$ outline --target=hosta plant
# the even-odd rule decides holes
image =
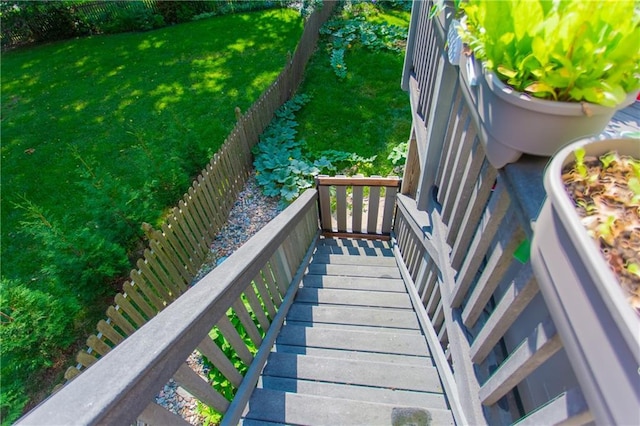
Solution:
[[[540,98],[560,101],[579,102],[583,101],[613,107],[623,102],[628,95],[640,89],[640,10],[635,0],[598,1],[570,0],[470,0],[461,4],[465,17],[459,34],[487,69],[495,72],[502,81],[516,90]]]
[[[640,312],[640,159],[622,155],[612,152],[599,157],[586,156],[583,147],[574,152],[576,160],[563,168],[562,178],[569,194],[575,204],[577,212],[588,233],[595,239],[610,267],[616,275],[632,306]]]

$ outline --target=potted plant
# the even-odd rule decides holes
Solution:
[[[550,156],[566,143],[577,138],[600,133],[608,123],[615,111],[632,103],[640,86],[640,15],[633,0],[586,2],[582,0],[505,0],[497,2],[492,0],[470,0],[461,4],[464,16],[459,35],[483,66],[476,97],[478,113],[486,138],[482,138],[489,161],[498,168],[517,160],[522,153]]]
[[[640,417],[640,381],[638,377],[640,362],[640,139],[603,139],[587,138],[567,145],[554,156],[545,172],[544,183],[547,196],[535,225],[531,254],[531,262],[541,291],[597,424],[637,424]]]

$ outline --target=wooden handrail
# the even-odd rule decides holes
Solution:
[[[256,287],[261,298],[271,295],[275,304],[279,307],[297,269],[307,267],[300,264],[318,232],[317,191],[310,189],[197,284],[83,373],[20,420],[17,424],[30,425],[55,424],[132,424],[141,413],[155,418],[172,419],[172,414],[161,410],[152,402],[156,394],[172,377],[200,400],[222,412],[229,406],[226,400],[185,365],[185,361],[196,348],[212,354],[209,359],[218,357],[220,352],[207,336],[214,326],[233,344],[238,341],[235,329],[231,326],[226,313],[231,308],[243,310],[247,313],[241,298],[242,294],[256,296]],[[266,273],[275,280],[274,287],[267,289],[265,281],[257,278]],[[182,420],[175,416],[172,423]],[[249,301],[252,310],[257,307]]]

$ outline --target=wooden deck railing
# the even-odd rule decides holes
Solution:
[[[451,365],[467,420],[472,424],[553,424],[569,421],[581,424],[593,420],[545,303],[541,296],[527,256],[533,221],[543,197],[541,160],[524,158],[517,164],[498,171],[487,162],[480,139],[485,136],[477,130],[479,121],[473,109],[473,93],[460,70],[448,62],[445,47],[446,20],[428,18],[431,2],[415,2],[411,28],[415,29],[415,40],[408,50],[403,81],[411,96],[413,126],[409,155],[407,176],[415,176],[403,186],[403,193],[411,194],[415,199],[400,195],[394,232],[404,262]]]
[[[269,352],[251,352],[266,340],[268,349],[275,338],[276,323],[283,320],[277,314],[292,298],[287,296],[288,289],[298,287],[318,235],[317,191],[308,189],[301,197],[198,283],[83,373],[18,422],[25,425],[64,424],[131,424],[137,420],[150,424],[187,424],[183,419],[156,404],[154,398],[171,377],[202,403],[223,414],[230,409],[237,415],[244,405],[239,400],[233,405],[184,362],[196,348],[226,377],[234,388],[254,388],[259,372]],[[213,329],[234,349],[230,357],[209,337]],[[236,355],[246,367],[251,366],[245,378],[233,362]],[[242,326],[234,326],[230,320],[236,317]]]
[[[352,238],[389,239],[395,208],[395,198],[402,181],[397,177],[364,177],[360,176],[350,177],[338,176],[334,177],[320,176],[315,179],[319,194],[321,230],[324,236]]]

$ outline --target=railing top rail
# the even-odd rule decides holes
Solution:
[[[308,211],[316,206],[317,190],[309,189],[296,201],[255,235],[223,263],[208,274],[196,285],[87,370],[20,420],[18,424],[30,425],[53,424],[132,424],[162,387],[173,375],[221,317],[238,298],[245,288],[247,283],[251,281]]]
[[[389,177],[366,177],[356,176],[352,177],[336,176],[317,176],[317,185],[344,186],[376,186],[395,187],[399,187],[402,182],[401,178],[393,176]]]

